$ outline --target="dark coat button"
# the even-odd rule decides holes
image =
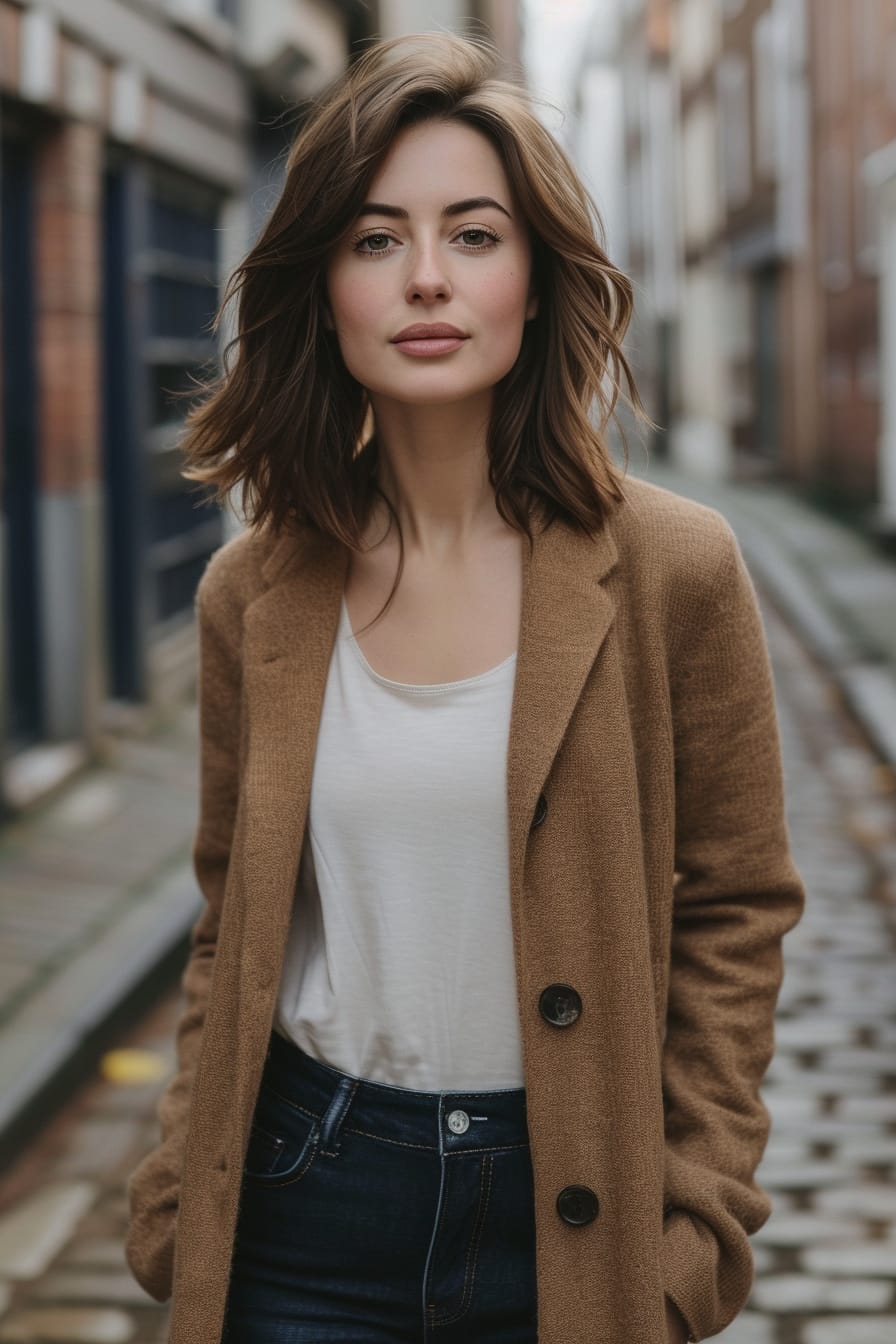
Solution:
[[[538,798],[530,828],[532,831],[542,824],[546,817],[548,809],[547,801],[543,792]]]
[[[586,1186],[572,1185],[564,1188],[557,1197],[556,1206],[560,1217],[568,1224],[576,1226],[586,1225],[597,1217],[599,1209],[599,1201],[593,1190]]]
[[[579,1018],[582,1008],[581,997],[574,988],[563,984],[553,984],[546,987],[542,992],[539,999],[539,1010],[543,1018],[552,1025],[563,1027],[571,1025]]]

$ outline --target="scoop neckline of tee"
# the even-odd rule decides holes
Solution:
[[[426,695],[460,689],[474,685],[494,676],[516,660],[517,656],[516,650],[500,663],[480,673],[467,678],[441,683],[406,683],[388,678],[377,672],[368,661],[359,644],[352,629],[344,593],[341,600],[340,623],[361,665],[374,681],[388,688],[407,692],[417,695]]]

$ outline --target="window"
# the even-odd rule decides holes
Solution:
[[[218,217],[220,202],[216,193],[177,175],[160,173],[151,181],[147,202],[147,246],[143,262],[147,295],[145,360],[149,426],[148,447],[150,484],[149,517],[149,561],[154,583],[154,612],[158,621],[181,620],[191,612],[194,589],[209,555],[222,541],[222,518],[218,510],[200,507],[195,487],[179,476],[178,430],[188,402],[171,394],[191,387],[191,374],[207,379],[217,367],[217,340],[210,328],[218,303]]]

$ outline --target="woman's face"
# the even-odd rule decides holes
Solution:
[[[364,207],[327,267],[327,290],[336,336],[347,369],[373,396],[410,404],[436,404],[472,398],[493,387],[514,365],[520,349],[525,321],[535,315],[538,300],[530,293],[531,257],[527,228],[498,153],[485,135],[459,122],[425,122],[401,131],[374,179]],[[454,337],[430,333],[429,338],[397,340],[409,327],[446,325],[457,330]]]

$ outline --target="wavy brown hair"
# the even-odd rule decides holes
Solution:
[[[256,243],[232,275],[213,323],[216,331],[231,300],[238,299],[236,333],[225,348],[222,374],[202,387],[206,395],[188,411],[185,424],[186,478],[212,486],[218,500],[238,486],[246,522],[280,529],[309,524],[357,550],[377,494],[377,445],[367,392],[344,366],[335,333],[325,327],[327,262],[359,214],[375,174],[401,129],[428,119],[454,119],[486,135],[499,153],[529,227],[538,311],[527,323],[517,361],[495,388],[487,440],[490,479],[502,517],[530,538],[533,508],[594,533],[613,504],[623,499],[622,474],[610,457],[604,433],[621,397],[640,416],[644,414],[621,344],[632,313],[632,285],[605,253],[599,213],[565,152],[538,118],[525,87],[499,77],[500,54],[486,41],[438,33],[399,38],[374,44],[309,107],[287,157],[283,190]]]

